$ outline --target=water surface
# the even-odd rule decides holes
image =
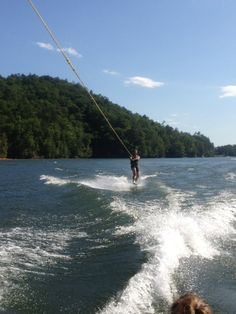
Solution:
[[[236,252],[235,248],[236,180],[236,158],[202,158],[200,159],[144,159],[140,160],[141,178],[138,187],[131,184],[131,172],[128,160],[122,159],[102,160],[40,160],[0,161],[0,310],[4,313],[134,313],[166,313],[174,299],[185,292],[192,291],[205,298],[214,309],[214,313],[236,314]]]

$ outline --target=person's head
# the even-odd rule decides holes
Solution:
[[[212,310],[211,309],[208,304],[204,302],[201,298],[194,294],[188,293],[182,296],[173,303],[171,307],[171,314],[213,314]]]
[[[134,155],[137,155],[138,154],[138,150],[136,149],[134,149]]]

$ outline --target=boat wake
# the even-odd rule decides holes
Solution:
[[[67,261],[72,258],[64,251],[69,244],[69,241],[74,238],[86,238],[87,234],[78,230],[72,231],[68,229],[54,230],[51,228],[43,230],[32,227],[28,228],[18,227],[0,231],[0,253],[1,257],[0,266],[0,308],[5,314],[4,307],[8,308],[8,303],[14,302],[14,297],[17,298],[20,294],[25,295],[26,292],[21,289],[28,290],[27,286],[21,286],[18,282],[22,282],[30,274],[37,276],[54,276],[53,270],[53,266],[60,261]]]
[[[80,181],[80,184],[85,185],[91,188],[104,190],[117,191],[128,191],[134,187],[134,185],[128,177],[124,176],[116,176],[102,175],[98,175],[93,179],[89,179]],[[143,180],[141,181],[140,181],[138,185],[135,185],[135,187],[141,187],[145,185],[145,181]]]
[[[169,200],[169,205],[164,209],[160,202],[152,202],[143,204],[131,203],[128,204],[119,198],[115,199],[111,205],[114,211],[124,212],[130,215],[134,218],[134,222],[128,226],[121,226],[117,228],[116,235],[121,236],[128,233],[135,234],[137,243],[146,254],[148,259],[139,272],[129,280],[124,290],[111,300],[107,304],[99,313],[107,314],[130,313],[160,313],[158,309],[161,303],[166,305],[167,309],[178,293],[178,287],[177,278],[187,276],[192,272],[192,278],[183,284],[190,291],[194,291],[196,282],[199,282],[199,274],[201,274],[202,262],[211,260],[223,253],[224,249],[221,244],[231,237],[235,230],[232,224],[236,221],[235,217],[236,211],[236,199],[229,195],[221,195],[208,204],[199,206],[195,205],[186,212],[181,211],[181,203],[189,196],[172,189],[167,196]],[[191,259],[195,259],[195,263],[194,270],[183,262]],[[178,270],[180,266],[183,273],[178,275]]]
[[[134,185],[128,177],[124,176],[99,175],[97,175],[93,178],[89,179],[85,179],[81,180],[82,179],[68,178],[63,178],[45,175],[41,175],[40,180],[44,181],[45,184],[49,184],[54,185],[61,186],[69,184],[73,184],[82,185],[95,189],[115,191],[128,191],[134,188],[134,187],[137,188],[144,187],[147,182],[148,179],[157,176],[155,175],[149,175],[143,176],[140,180],[137,185]]]

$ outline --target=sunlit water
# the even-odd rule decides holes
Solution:
[[[167,313],[173,300],[182,294],[190,291],[198,294],[210,303],[215,313],[236,314],[236,239],[235,235],[236,217],[236,158],[203,158],[201,159],[144,159],[140,161],[141,179],[137,187],[131,183],[131,172],[128,160],[70,160],[0,161],[0,310],[4,313],[102,313],[108,314]]]

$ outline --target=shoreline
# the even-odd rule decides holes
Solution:
[[[13,160],[15,159],[8,158],[4,158],[0,157],[0,160]]]

